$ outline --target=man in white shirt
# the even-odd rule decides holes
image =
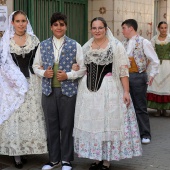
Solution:
[[[33,65],[34,73],[41,77],[42,77],[42,105],[45,117],[46,124],[47,130],[47,135],[49,155],[49,163],[43,166],[42,170],[48,170],[58,166],[61,160],[62,166],[62,170],[71,170],[72,168],[70,161],[73,161],[74,157],[73,137],[72,135],[74,123],[74,115],[76,98],[78,81],[77,79],[83,76],[85,73],[86,68],[85,68],[83,60],[83,54],[81,46],[76,41],[71,39],[65,35],[67,27],[67,18],[64,14],[60,13],[54,13],[51,18],[51,29],[53,33],[53,36],[46,40],[41,42],[37,50]],[[80,69],[77,71],[72,71],[72,66],[74,63],[78,63]]]
[[[137,34],[137,31],[138,25],[135,19],[126,19],[122,24],[122,32],[124,36],[126,39],[123,43],[128,55],[131,66],[131,68],[129,68],[129,78],[130,92],[135,109],[138,122],[141,139],[142,144],[146,144],[150,143],[151,138],[150,127],[149,116],[147,110],[147,100],[146,96],[147,92],[147,86],[153,85],[152,84],[153,80],[155,76],[158,72],[159,60],[155,51],[150,41],[147,40]],[[147,75],[146,69],[147,71],[148,63],[150,67],[149,75]]]

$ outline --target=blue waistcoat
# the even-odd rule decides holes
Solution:
[[[77,52],[76,41],[71,39],[66,36],[65,35],[64,45],[61,51],[59,62],[59,69],[64,71],[66,72],[70,72],[72,68],[72,64],[75,63],[76,63],[76,54]],[[40,43],[40,49],[43,65],[44,70],[46,70],[50,65],[53,69],[54,61],[54,52],[52,38],[51,36],[50,38]],[[63,80],[65,81],[61,81],[61,86],[62,94],[68,96],[68,97],[72,97],[73,95],[77,94],[77,90],[78,82],[77,80]],[[51,80],[53,79],[49,78],[43,77],[42,82],[42,92],[47,96],[49,96],[51,94],[52,90],[51,85]]]

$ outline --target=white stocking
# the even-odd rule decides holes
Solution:
[[[19,163],[20,161],[21,163],[21,156],[14,156],[15,162]]]

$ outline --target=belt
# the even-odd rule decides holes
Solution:
[[[104,76],[112,76],[112,74],[113,73],[109,72]]]
[[[145,73],[146,71],[145,69],[143,72],[139,72],[141,73],[137,72],[129,72],[129,73],[140,73],[138,74],[142,73]]]

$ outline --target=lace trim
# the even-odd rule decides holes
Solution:
[[[85,64],[90,64],[92,62],[97,64],[98,65],[107,65],[111,63],[113,63],[113,51],[111,46],[110,45],[109,43],[107,47],[108,48],[102,49],[98,49],[100,50],[94,49],[91,48],[85,55],[86,55],[85,58]]]
[[[165,45],[169,43],[170,41],[170,35],[167,35],[166,39],[164,41],[160,41],[158,38],[158,35],[156,35],[156,37],[155,35],[151,41],[154,47],[155,45],[156,44],[161,45]]]
[[[28,34],[26,34],[26,41],[23,48],[22,48],[18,45],[15,43],[14,39],[11,39],[10,44],[10,53],[14,53],[18,55],[22,55],[23,53],[26,54],[30,53],[30,51],[34,50],[36,46],[37,47],[39,43],[39,42],[38,38],[36,36],[32,36]]]
[[[123,65],[125,66],[121,66],[120,69],[120,77],[124,77],[129,76],[129,70],[127,65]]]

